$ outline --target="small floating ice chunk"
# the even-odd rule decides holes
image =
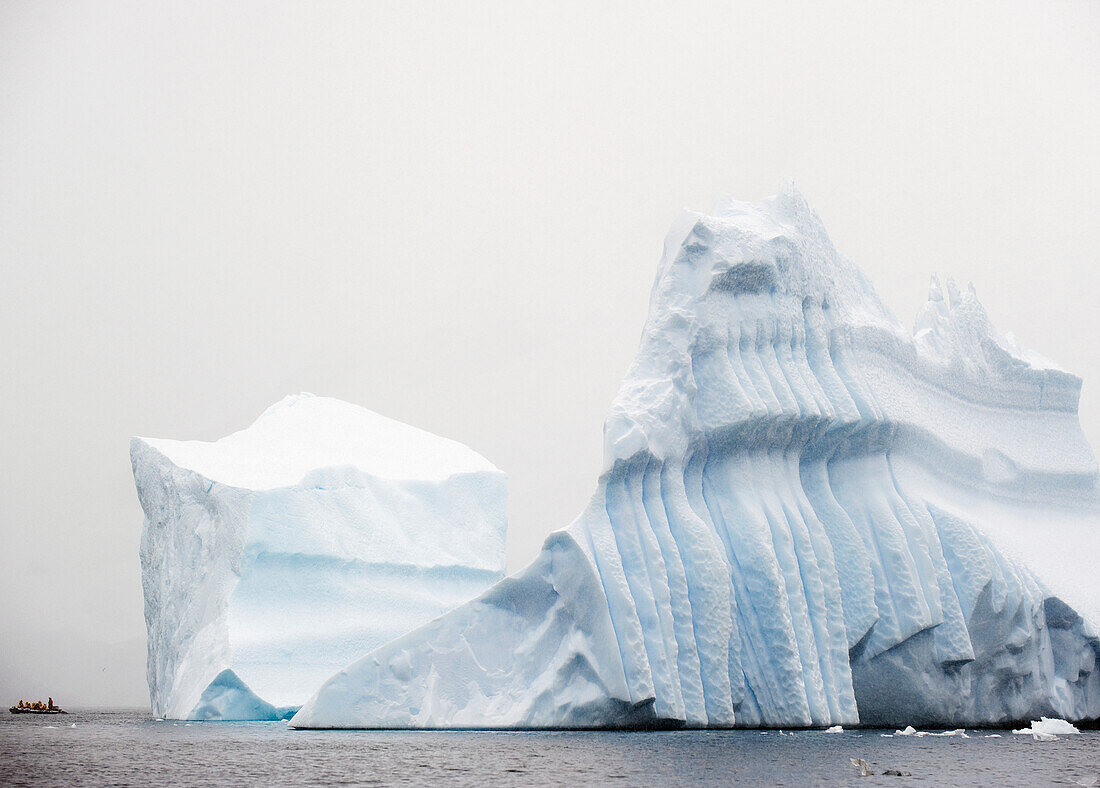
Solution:
[[[862,777],[871,776],[875,774],[870,768],[868,762],[862,758],[850,758],[850,763],[859,769],[859,776]]]
[[[1070,735],[1081,733],[1074,725],[1063,719],[1042,717],[1039,721],[1032,721],[1030,728],[1013,729],[1013,734],[1025,735],[1031,734],[1036,741],[1046,741],[1055,740],[1058,735]]]
[[[910,736],[914,735],[918,733],[914,727],[910,725],[903,730],[896,730],[894,736]]]
[[[76,728],[77,726],[75,722],[68,727],[72,728]]]
[[[1032,732],[1038,731],[1049,734],[1066,735],[1079,734],[1080,732],[1073,724],[1063,719],[1042,717],[1039,721],[1032,721],[1031,728]]]
[[[999,738],[1002,736],[999,734],[988,734],[984,737],[989,738]]]
[[[844,733],[844,728],[840,725],[835,725],[826,729],[824,733]]]

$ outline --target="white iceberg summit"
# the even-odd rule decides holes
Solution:
[[[268,409],[248,428],[213,443],[133,438],[130,453],[138,493],[145,515],[140,554],[148,636],[148,679],[152,709],[156,717],[183,719],[278,719],[302,704],[328,676],[357,657],[471,599],[503,577],[506,518],[506,476],[469,448],[339,400],[303,394],[289,397]]]
[[[374,651],[331,678],[290,722],[295,727],[794,726],[971,726],[1051,716],[1077,720],[1100,716],[1100,646],[1094,626],[1100,600],[1100,502],[1096,461],[1076,419],[1081,381],[995,332],[973,292],[936,281],[911,333],[891,315],[861,272],[838,254],[802,196],[790,186],[758,206],[724,199],[710,215],[686,212],[667,238],[640,347],[605,423],[606,466],[590,505],[570,527],[551,535],[533,565],[445,616]]]

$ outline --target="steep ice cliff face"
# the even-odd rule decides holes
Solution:
[[[479,598],[369,654],[332,677],[291,721],[295,727],[722,726],[826,726],[836,724],[990,724],[1048,715],[1076,719],[1100,716],[1100,644],[1094,627],[1100,607],[1100,497],[1096,462],[1077,421],[1080,380],[995,332],[973,292],[936,281],[911,333],[890,314],[863,275],[834,249],[819,220],[792,186],[759,206],[723,200],[710,215],[686,213],[667,238],[640,347],[605,423],[606,467],[590,505],[570,527],[551,535],[536,562]]]
[[[507,479],[487,461],[466,447],[334,399],[299,394],[273,405],[249,428],[212,443],[134,438],[131,444],[133,471],[145,518],[140,548],[148,639],[148,679],[153,713],[163,717],[194,719],[274,719],[291,714],[333,672],[364,653],[469,600],[503,577]]]

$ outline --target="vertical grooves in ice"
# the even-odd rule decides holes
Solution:
[[[667,719],[682,719],[684,715],[683,702],[675,669],[675,654],[668,653],[677,647],[670,614],[670,597],[662,560],[648,525],[640,499],[639,460],[619,462],[606,481],[606,507],[626,575],[627,587],[634,601],[645,648],[645,656],[651,672],[656,701],[655,712],[659,717]]]
[[[646,464],[642,481],[642,498],[646,521],[650,524],[667,573],[669,600],[669,614],[673,631],[672,636],[676,651],[676,668],[680,691],[684,706],[684,721],[692,726],[706,725],[708,720],[702,678],[700,657],[697,643],[687,573],[681,551],[674,536],[666,513],[667,509],[662,482],[664,463],[651,461]]]

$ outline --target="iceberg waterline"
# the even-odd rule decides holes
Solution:
[[[329,675],[371,649],[472,598],[503,577],[507,480],[488,461],[464,446],[335,399],[296,394],[272,406],[247,429],[212,443],[134,438],[130,447],[136,486],[145,515],[140,551],[148,638],[148,680],[154,716],[177,719],[277,719],[290,716]]]
[[[378,649],[331,677],[290,722],[295,727],[577,727],[665,724],[695,726],[984,725],[1047,715],[1078,720],[1100,716],[1095,560],[1100,554],[1100,505],[1096,462],[1076,420],[1080,380],[994,331],[975,294],[935,280],[912,333],[898,323],[857,268],[837,253],[805,200],[790,186],[758,206],[725,199],[708,215],[686,212],[668,236],[639,350],[605,422],[606,463],[590,505],[569,527],[550,536],[535,563],[465,605]]]

